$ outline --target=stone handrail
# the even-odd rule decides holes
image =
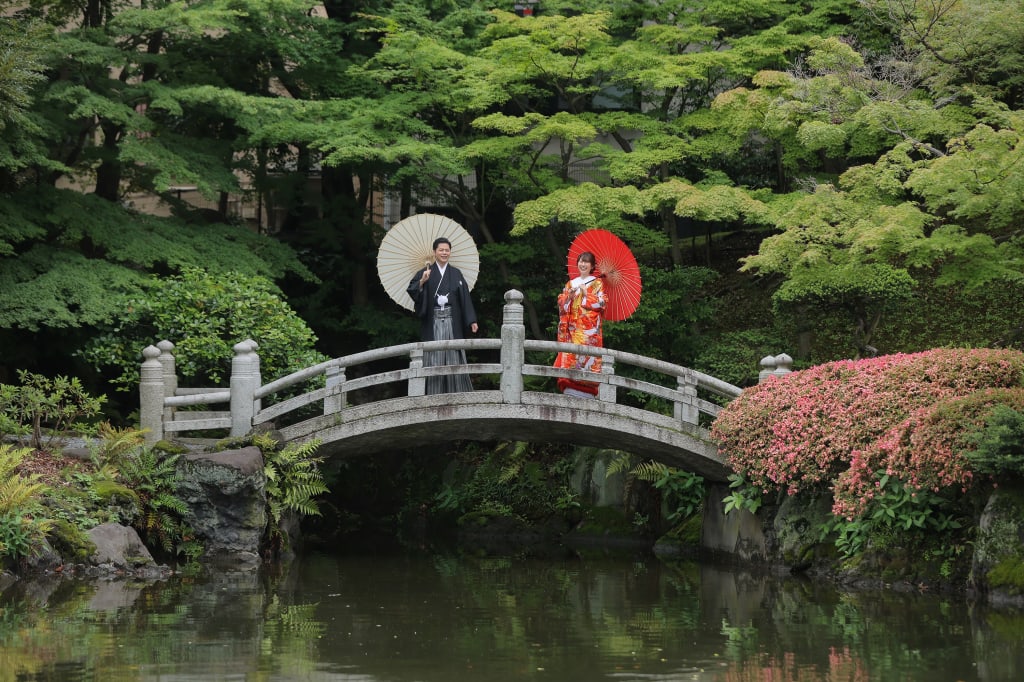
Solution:
[[[455,372],[473,375],[498,375],[502,404],[521,404],[524,391],[523,376],[581,378],[598,383],[598,401],[616,403],[618,388],[640,392],[672,403],[674,419],[682,426],[697,427],[702,413],[714,417],[721,406],[698,396],[698,390],[729,399],[739,396],[741,389],[719,379],[685,367],[623,351],[556,342],[525,339],[521,292],[506,291],[501,338],[419,342],[370,350],[339,358],[331,359],[261,385],[257,344],[250,339],[235,345],[229,389],[179,389],[174,369],[173,346],[168,340],[144,349],[140,384],[141,424],[151,445],[164,437],[165,433],[228,429],[232,436],[243,436],[259,424],[275,421],[308,405],[322,403],[323,415],[335,414],[346,408],[348,395],[355,391],[400,382],[407,382],[407,396],[425,396],[426,377]],[[601,356],[603,368],[600,374],[556,368],[548,364],[527,364],[526,353],[553,354],[559,352]],[[473,353],[498,351],[498,363],[469,363],[457,366],[424,367],[424,353],[455,348]],[[345,376],[351,368],[407,356],[409,366],[351,379]],[[666,377],[669,387],[615,373],[616,366],[632,365]],[[321,386],[263,408],[263,400],[283,391],[300,387],[312,381]],[[177,407],[226,404],[231,408],[225,412],[201,412],[177,411]]]

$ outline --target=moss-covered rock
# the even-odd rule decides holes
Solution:
[[[809,567],[819,558],[831,556],[830,545],[826,547],[822,542],[821,529],[827,527],[831,519],[831,497],[824,495],[801,495],[784,497],[772,522],[772,528],[768,536],[769,547],[791,570],[802,570]]]
[[[599,537],[631,537],[637,535],[637,530],[630,519],[628,519],[621,508],[608,506],[585,507],[582,520],[573,531],[572,535],[576,536]]]
[[[183,444],[167,440],[160,440],[152,446],[153,450],[169,455],[189,453],[189,449]]]
[[[48,534],[48,540],[55,551],[62,557],[65,562],[74,563],[82,563],[96,551],[96,546],[85,532],[75,525],[63,520],[55,520]]]
[[[975,544],[971,579],[977,588],[989,592],[993,601],[1024,601],[1024,484],[1000,487],[990,497],[979,521],[978,534]]]

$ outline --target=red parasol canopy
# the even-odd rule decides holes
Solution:
[[[570,279],[579,276],[577,264],[580,253],[590,251],[595,255],[596,265],[596,275],[603,276],[606,299],[605,319],[611,321],[621,321],[631,316],[638,306],[641,298],[642,282],[638,265],[628,246],[613,233],[602,229],[591,229],[580,234],[573,242],[569,249],[567,260],[568,271]]]

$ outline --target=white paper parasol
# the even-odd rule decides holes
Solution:
[[[461,271],[470,289],[474,287],[479,271],[479,256],[475,242],[466,230],[456,222],[444,216],[435,214],[417,214],[399,221],[385,234],[378,253],[377,262],[378,275],[385,290],[394,301],[410,311],[414,311],[413,303],[406,291],[409,281],[429,263],[433,262],[432,244],[436,238],[445,237],[451,242],[451,255],[449,263]]]

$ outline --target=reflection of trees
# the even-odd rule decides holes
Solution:
[[[148,585],[114,582],[94,585],[72,581],[17,585],[0,594],[0,682],[50,679],[259,678],[330,679],[330,671],[343,671],[348,678],[393,682],[477,679],[500,682],[543,671],[550,679],[591,682],[621,676],[738,681],[772,679],[822,680],[934,679],[1015,679],[1021,668],[1021,614],[963,606],[958,599],[883,590],[843,593],[823,583],[715,569],[706,565],[597,557],[513,558],[446,555],[433,557],[310,558],[280,569],[176,578]]]
[[[827,583],[776,579],[767,582],[770,588],[763,601],[764,610],[747,621],[724,621],[723,634],[729,635],[729,680],[762,679],[765,670],[786,673],[785,679],[806,680],[920,679],[923,670],[941,671],[944,679],[965,679],[974,677],[971,661],[978,660],[970,642],[962,636],[967,622],[967,606],[959,599],[947,599],[885,589],[842,592]]]
[[[390,679],[455,679],[471,668],[482,680],[510,679],[526,671],[566,672],[566,679],[580,679],[587,671],[596,680],[611,662],[628,668],[682,655],[683,640],[692,640],[698,623],[699,600],[694,598],[697,587],[680,576],[670,574],[657,563],[567,559],[548,560],[444,556],[418,562],[413,583],[403,576],[372,572],[345,572],[346,589],[338,596],[346,608],[325,604],[317,617],[332,623],[321,645],[338,665],[352,664],[379,677]],[[595,654],[581,659],[581,649]]]
[[[18,604],[19,594],[34,593],[36,582],[19,583],[0,597],[0,681],[34,679],[112,679],[121,670],[132,680],[193,667],[210,676],[243,674],[255,665],[264,627],[262,603],[265,598],[255,571],[218,573],[202,579],[183,577],[148,584],[125,580],[92,582],[75,580],[56,581],[58,588],[46,594],[45,600],[24,599]]]

